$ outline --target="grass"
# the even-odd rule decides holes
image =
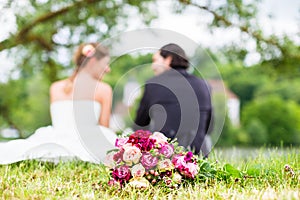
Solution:
[[[135,189],[127,187],[121,189],[108,186],[109,172],[101,165],[91,164],[78,161],[57,164],[34,161],[26,161],[13,164],[0,166],[0,198],[3,199],[195,199],[296,199],[300,199],[300,161],[299,148],[280,149],[232,149],[216,149],[211,155],[209,159],[210,163],[218,163],[217,166],[223,166],[227,163],[246,174],[246,176],[238,179],[234,177],[219,180],[215,178],[203,180],[197,180],[193,182],[172,190],[164,187],[157,186],[142,190]],[[295,174],[293,177],[283,170],[286,164],[292,167]]]

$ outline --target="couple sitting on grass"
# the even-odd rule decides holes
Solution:
[[[75,71],[69,78],[55,82],[50,86],[50,109],[52,121],[52,126],[38,128],[29,138],[0,143],[0,164],[7,164],[29,159],[36,159],[48,161],[54,161],[74,159],[95,163],[99,163],[104,161],[107,151],[114,149],[117,136],[109,127],[109,121],[111,113],[112,97],[112,88],[107,84],[101,81],[104,75],[110,71],[110,58],[108,50],[104,47],[97,43],[87,43],[79,46],[74,56],[76,67]],[[203,142],[206,134],[209,130],[212,116],[211,102],[209,89],[205,81],[187,73],[188,60],[182,48],[175,44],[168,44],[157,51],[153,56],[152,68],[156,76],[147,81],[135,122],[134,129],[146,129],[152,131],[159,131],[169,138],[176,139],[180,145],[191,149],[197,154],[202,152],[204,156],[208,156],[209,150]]]

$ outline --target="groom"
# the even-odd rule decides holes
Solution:
[[[202,144],[207,133],[210,127],[212,115],[212,109],[210,92],[207,83],[202,79],[196,77],[190,74],[186,71],[189,66],[188,59],[184,51],[180,46],[171,43],[164,46],[153,55],[153,59],[152,68],[156,76],[146,82],[143,96],[138,109],[135,121],[135,129],[148,129],[151,131],[159,131],[163,133],[168,137],[172,139],[176,138],[180,145],[191,148],[197,155],[201,151],[206,158],[210,150]]]

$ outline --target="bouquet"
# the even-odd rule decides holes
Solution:
[[[199,168],[197,162],[197,157],[191,152],[184,151],[183,147],[180,147],[176,141],[171,141],[160,132],[151,133],[150,131],[139,130],[126,137],[118,138],[115,143],[116,149],[110,151],[106,156],[105,163],[104,161],[105,166],[109,168],[111,173],[111,179],[108,184],[111,185],[118,185],[122,187],[126,185],[129,185],[136,188],[145,188],[159,183],[171,187],[177,187],[182,181],[182,179],[194,179],[199,172]]]

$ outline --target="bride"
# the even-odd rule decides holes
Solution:
[[[102,76],[110,71],[109,64],[110,57],[107,49],[96,43],[81,44],[74,55],[74,60],[76,64],[76,68],[74,72],[69,78],[55,82],[50,86],[50,109],[52,122],[52,126],[42,127],[36,130],[34,134],[26,139],[21,139],[0,143],[0,164],[7,164],[29,159],[36,159],[56,162],[60,160],[78,159],[89,162],[96,163],[103,161],[107,151],[113,148],[116,137],[115,133],[108,129],[111,110],[112,96],[112,89],[108,84],[101,82]]]

